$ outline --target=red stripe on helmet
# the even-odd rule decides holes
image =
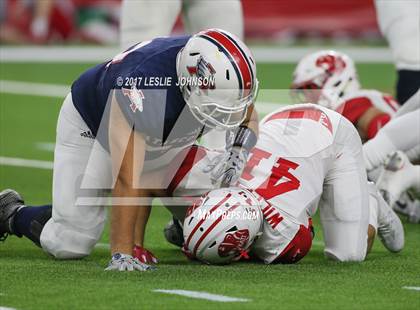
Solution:
[[[205,221],[206,217],[203,217],[196,225],[191,232],[187,239],[185,243],[185,247],[187,248],[194,234],[199,228],[203,223]],[[218,208],[230,198],[232,194],[230,193],[228,193],[224,198],[211,209],[210,210],[207,216],[211,215],[214,211]]]
[[[243,84],[244,90],[249,90],[244,92],[244,97],[249,95],[250,91],[252,88],[253,80],[252,71],[248,63],[245,58],[246,57],[237,46],[233,43],[231,39],[222,33],[214,30],[210,30],[203,33],[203,34],[208,36],[212,38],[218,42],[225,47],[227,51],[231,54],[236,63],[238,67],[243,80]]]
[[[235,209],[239,206],[240,206],[240,203],[238,203],[234,205],[227,210],[214,221],[210,226],[202,235],[197,242],[193,250],[193,254],[196,258],[196,253],[198,248],[201,244],[202,242],[207,236],[227,214]]]

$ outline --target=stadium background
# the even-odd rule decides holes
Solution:
[[[316,236],[312,251],[303,261],[294,266],[282,265],[270,266],[254,263],[238,263],[233,266],[213,267],[190,262],[175,248],[164,241],[162,229],[170,214],[157,204],[154,209],[147,230],[147,245],[160,260],[158,272],[134,274],[103,273],[103,268],[109,260],[108,229],[91,257],[78,261],[54,261],[27,241],[12,237],[4,244],[0,244],[0,306],[20,309],[131,308],[182,308],[187,309],[221,307],[234,308],[271,308],[275,306],[290,309],[315,308],[416,309],[420,307],[420,292],[404,288],[420,286],[420,230],[418,225],[405,223],[407,243],[405,251],[393,256],[377,242],[367,261],[361,264],[342,264],[326,261],[322,254],[323,243],[319,223],[315,220]],[[50,201],[51,193],[52,166],[56,119],[63,99],[74,79],[83,71],[92,65],[110,58],[118,52],[118,1],[70,0],[56,1],[73,5],[71,10],[55,6],[49,17],[51,21],[48,36],[40,40],[32,37],[30,30],[33,13],[31,9],[12,12],[18,5],[32,1],[0,0],[1,7],[0,50],[0,189],[10,187],[22,192],[28,204],[43,204]],[[306,53],[321,48],[335,48],[349,53],[356,61],[363,87],[394,93],[395,73],[390,53],[378,30],[372,1],[359,0],[337,1],[330,0],[316,1],[305,0],[285,1],[262,1],[244,0],[245,33],[258,62],[258,75],[263,89],[256,107],[263,115],[283,103],[275,90],[288,88],[296,61]],[[221,303],[158,293],[158,289],[180,289],[206,292],[245,299],[240,302]],[[182,33],[182,21],[178,21],[173,33]]]

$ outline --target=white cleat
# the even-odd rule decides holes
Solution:
[[[393,205],[401,195],[404,192],[413,185],[413,175],[417,171],[404,153],[400,151],[396,151],[390,155],[385,164],[382,170],[376,183],[379,190],[386,201],[389,205]]]
[[[380,195],[378,195],[378,225],[377,232],[380,239],[384,246],[391,252],[398,252],[402,250],[404,246],[404,230],[401,221],[397,215]]]

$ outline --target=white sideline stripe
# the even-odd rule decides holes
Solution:
[[[212,293],[194,291],[184,290],[173,290],[159,289],[155,289],[157,290],[153,290],[153,292],[163,293],[183,296],[192,298],[210,300],[210,301],[225,302],[246,302],[250,301],[249,299],[232,297],[227,296],[223,295],[211,294]]]
[[[49,142],[39,142],[35,143],[35,145],[36,148],[41,150],[50,152],[54,152],[55,148],[55,143]]]
[[[16,308],[13,308],[0,306],[0,310],[16,310]]]
[[[49,170],[53,169],[53,162],[49,161],[35,160],[21,158],[9,157],[4,157],[0,156],[0,165],[7,166],[25,167],[32,168],[46,169]]]
[[[405,289],[410,290],[420,291],[420,287],[412,286],[404,286],[401,288]]]
[[[5,93],[23,95],[55,97],[63,98],[67,95],[70,90],[70,86],[66,85],[39,83],[26,82],[6,80],[0,80],[0,93]],[[284,105],[284,104],[259,101],[256,104],[257,111],[263,114],[267,114]],[[57,101],[57,103],[62,103],[61,101]]]
[[[110,244],[106,243],[97,243],[95,246],[95,248],[101,248],[108,249],[110,248]]]
[[[42,47],[26,46],[18,47],[0,47],[0,62],[67,62],[71,63],[102,62],[111,59],[122,51],[118,46],[103,47],[105,46],[95,47],[79,47],[57,46],[53,47],[49,46]],[[336,49],[347,54],[357,62],[383,63],[382,62],[392,63],[392,56],[388,47],[369,47],[321,46],[299,47],[289,47],[275,46],[267,47],[251,45],[250,47],[258,63],[273,62],[297,62],[305,55],[315,51],[329,49]]]
[[[40,83],[26,82],[6,80],[0,80],[0,93],[6,93],[24,95],[40,96],[53,97],[59,97],[63,98],[67,95],[70,90],[70,86],[64,85],[48,84]]]

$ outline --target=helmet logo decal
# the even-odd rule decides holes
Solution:
[[[330,74],[341,72],[346,66],[346,64],[344,60],[340,57],[338,57],[330,54],[323,56],[319,57],[316,61],[316,66],[324,68],[328,74],[332,75]]]
[[[219,256],[226,257],[232,255],[236,256],[240,254],[244,249],[249,240],[249,233],[248,229],[241,229],[243,230],[238,230],[233,233],[226,234],[225,238],[219,246],[218,251]]]
[[[196,66],[187,66],[188,71],[191,76],[195,76],[198,79],[197,84],[201,90],[215,89],[215,79],[214,75],[216,71],[209,61],[208,63],[201,55],[197,61],[197,62]]]

